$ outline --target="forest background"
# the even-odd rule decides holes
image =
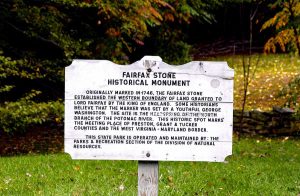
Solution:
[[[146,55],[160,55],[164,61],[173,64],[180,64],[193,60],[202,60],[213,58],[217,56],[231,56],[238,55],[243,56],[247,55],[248,61],[243,60],[244,76],[251,64],[252,54],[273,53],[283,53],[291,57],[298,58],[300,49],[300,5],[299,0],[165,0],[126,0],[122,1],[78,0],[1,0],[0,5],[0,122],[0,131],[10,133],[22,133],[38,125],[58,128],[62,126],[64,109],[63,101],[64,97],[64,68],[71,64],[72,59],[105,59],[122,64],[132,63]],[[299,111],[299,75],[294,74],[286,87],[282,87],[283,94],[288,95],[285,103],[295,111]],[[241,85],[246,96],[248,91],[245,85]]]

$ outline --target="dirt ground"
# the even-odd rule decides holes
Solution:
[[[63,151],[64,137],[63,127],[44,127],[36,126],[23,133],[17,133],[13,135],[6,133],[0,132],[0,156],[10,156],[26,154],[45,153],[55,153]]]

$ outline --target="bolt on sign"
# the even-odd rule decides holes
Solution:
[[[129,65],[120,65],[104,60],[74,60],[72,64],[65,69],[65,152],[69,153],[73,159],[135,160],[154,161],[198,161],[223,162],[227,156],[232,154],[233,99],[233,81],[234,71],[224,62],[203,62],[195,61],[182,65],[174,66],[163,62],[160,57],[146,56],[141,60]]]

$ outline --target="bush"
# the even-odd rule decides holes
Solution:
[[[288,107],[294,109],[296,112],[296,114],[299,118],[300,116],[300,103],[299,105],[300,99],[300,75],[298,75],[290,82],[289,83],[286,87],[283,88],[279,94],[279,96],[284,96],[288,99],[287,100],[285,104],[285,107]]]
[[[23,132],[31,126],[46,123],[50,123],[61,124],[63,121],[64,110],[64,106],[62,101],[53,101],[38,103],[28,99],[23,98],[18,101],[14,102],[5,102],[3,106],[0,109],[0,129],[6,132],[12,133],[17,132]]]
[[[182,41],[177,41],[179,42],[169,42],[171,43],[164,45],[166,46],[161,46],[158,50],[158,56],[159,56],[166,62],[170,64],[176,64],[174,65],[183,64],[189,62],[192,60],[190,53],[191,46],[188,44]]]

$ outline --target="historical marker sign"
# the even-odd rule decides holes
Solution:
[[[178,66],[169,65],[161,61],[160,57],[144,57],[143,59],[130,65],[119,65],[103,60],[74,60],[70,66],[66,68],[65,91],[65,152],[69,153],[73,159],[139,160],[174,161],[212,161],[221,162],[232,153],[233,96],[233,70],[229,68],[226,62],[192,62]]]

